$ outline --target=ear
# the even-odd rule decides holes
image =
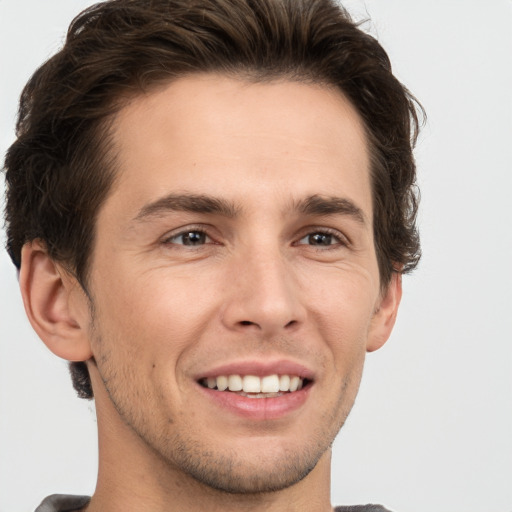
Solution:
[[[367,344],[367,351],[372,352],[382,347],[389,337],[396,321],[397,314],[402,295],[402,277],[399,272],[395,272],[392,276],[389,284],[386,289],[382,293],[371,323]]]
[[[39,239],[25,244],[22,250],[22,261],[20,273],[20,286],[26,313],[33,328],[50,350],[61,358],[71,361],[84,361],[90,359],[92,355],[87,333],[90,319],[88,300],[77,280],[73,277],[60,265],[50,258],[43,243]]]

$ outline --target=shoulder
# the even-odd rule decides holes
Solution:
[[[46,497],[34,512],[68,512],[77,510],[87,505],[90,500],[90,496],[79,496],[69,495],[56,494]]]

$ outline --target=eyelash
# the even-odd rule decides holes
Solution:
[[[300,241],[308,237],[315,235],[327,235],[332,237],[336,239],[336,243],[330,244],[327,246],[320,246],[310,245],[310,247],[316,250],[320,251],[333,250],[338,249],[341,247],[346,247],[350,245],[350,242],[347,237],[338,231],[330,228],[320,227],[313,227],[308,230],[295,244],[300,245],[307,245],[305,244],[299,244]]]
[[[309,245],[312,249],[320,251],[333,250],[342,247],[346,247],[350,245],[349,239],[344,235],[338,231],[330,228],[322,227],[312,227],[302,233],[300,237],[293,245]],[[178,232],[165,237],[162,241],[163,244],[173,246],[177,245],[192,248],[198,249],[208,244],[217,244],[212,236],[210,236],[208,232],[209,230],[201,226],[191,226]],[[336,239],[336,243],[330,244],[326,246],[303,244],[298,242],[314,235],[325,235],[330,236]],[[178,244],[172,241],[179,238],[191,233],[197,233],[211,240],[208,242],[202,243],[198,245],[188,245],[184,243]]]
[[[191,226],[178,232],[165,237],[162,242],[169,245],[180,245],[192,248],[196,248],[204,246],[206,244],[201,244],[197,246],[193,245],[188,245],[184,243],[180,244],[173,243],[172,240],[173,240],[181,236],[181,237],[191,233],[198,233],[212,240],[212,238],[204,227],[195,226]]]

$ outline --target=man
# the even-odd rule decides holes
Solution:
[[[329,0],[112,0],[88,9],[73,22],[64,48],[33,75],[22,95],[16,141],[6,155],[8,251],[20,271],[20,285],[28,318],[39,336],[55,354],[70,361],[73,383],[80,397],[95,399],[98,420],[99,468],[97,488],[92,498],[54,496],[44,501],[38,511],[59,510],[214,510],[329,511],[330,446],[352,407],[360,380],[365,353],[382,347],[392,330],[401,296],[401,274],[414,268],[419,258],[412,149],[417,129],[416,102],[392,75],[386,53],[374,39],[360,31],[341,8]],[[356,510],[383,510],[370,506]]]

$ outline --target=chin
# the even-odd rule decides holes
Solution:
[[[248,437],[242,445],[235,442],[231,444],[222,442],[215,446],[207,435],[197,437],[188,432],[186,436],[174,434],[166,445],[154,446],[160,453],[167,466],[198,483],[221,492],[232,494],[256,494],[276,492],[290,487],[298,483],[311,473],[324,455],[328,453],[341,424],[332,424],[330,429],[318,429],[310,434],[306,443],[301,435],[291,435],[290,439],[260,436],[254,438]]]
[[[277,457],[270,457],[266,461],[263,456],[254,461],[240,458],[240,454],[226,454],[219,456],[210,453],[204,454],[199,458],[190,457],[187,462],[181,469],[199,483],[222,492],[232,494],[258,494],[279,491],[295,485],[303,479],[314,469],[325,450],[318,453],[284,453]]]

